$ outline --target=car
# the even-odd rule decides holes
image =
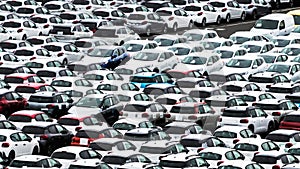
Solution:
[[[263,58],[268,65],[268,67],[272,65],[274,63],[279,62],[283,62],[292,61],[291,58],[288,57],[288,55],[281,53],[274,53],[271,51],[266,53],[260,54],[258,56]],[[295,60],[292,60],[296,62],[297,62],[296,58]]]
[[[280,168],[288,164],[299,163],[299,161],[294,155],[286,153],[280,152],[262,152],[257,154],[253,157],[252,161],[261,164],[261,166],[265,167],[266,168],[273,168],[275,167]],[[265,159],[270,159],[266,161]]]
[[[299,131],[295,130],[279,129],[274,131],[273,131],[268,134],[265,138],[265,139],[270,140],[276,143],[280,148],[281,149],[285,151],[289,148],[295,144],[300,141],[299,138],[300,135]]]
[[[111,169],[111,167],[107,164],[103,162],[99,162],[99,160],[97,159],[81,159],[83,160],[78,160],[75,162],[71,164],[70,165],[68,169],[75,169],[87,167],[104,168]]]
[[[159,165],[163,167],[163,168],[172,169],[180,167],[189,169],[190,168],[194,168],[204,169],[209,167],[210,166],[209,162],[204,159],[200,157],[195,155],[195,156],[184,154],[186,153],[182,153],[178,154],[171,154],[161,158],[159,162]]]
[[[273,131],[275,128],[275,122],[272,116],[267,114],[263,109],[257,107],[249,106],[233,106],[235,107],[225,108],[220,117],[217,126],[231,125],[235,125],[247,127],[255,133],[264,133]]]
[[[95,10],[99,8],[103,8],[107,5],[109,5],[105,2],[107,1],[98,0],[94,1],[90,0],[78,1],[80,0],[72,0],[72,4],[74,4],[77,10],[82,10],[91,11]]]
[[[172,70],[168,70],[166,73],[169,77],[179,80],[179,79],[187,77],[185,78],[202,78],[203,76],[199,70],[184,70],[170,69]]]
[[[81,21],[79,20],[90,19],[97,19],[98,17],[94,15],[93,14],[86,11],[63,11],[65,12],[60,12],[58,16],[62,19],[63,19],[64,23],[75,23]]]
[[[210,167],[218,167],[219,165],[228,161],[233,161],[237,163],[242,163],[246,161],[251,161],[247,157],[237,150],[225,147],[208,147],[202,150],[197,153],[198,155],[199,156],[207,161],[210,165]],[[230,154],[232,155],[229,155]]]
[[[221,70],[223,67],[223,63],[219,55],[205,50],[206,51],[192,53],[184,57],[181,61],[181,63],[179,63],[172,69],[187,70],[199,70],[203,76],[207,76],[212,73],[216,71]]]
[[[251,138],[247,138],[245,139],[239,140],[234,146],[233,148],[239,151],[249,158],[250,159],[252,159],[255,155],[260,153],[263,152],[283,152],[278,145],[274,142],[270,140],[262,139]]]
[[[120,102],[116,95],[112,94],[92,94],[81,98],[78,102],[71,107],[68,111],[69,114],[75,114],[80,117],[83,116],[90,115],[94,114],[95,116],[99,121],[106,122],[110,125],[111,125],[116,121],[119,119],[120,112],[123,108],[123,104],[121,103]],[[87,113],[86,111],[88,111],[88,115]]]
[[[222,47],[218,47],[213,50],[213,52],[214,52],[221,55],[220,57],[225,64],[232,58],[237,57],[244,56],[248,53],[246,48],[233,46],[220,46]]]
[[[244,99],[240,97],[235,95],[236,96],[220,95],[212,95],[214,96],[207,97],[204,102],[206,103],[214,109],[217,114],[221,114],[222,111],[226,108],[236,106],[246,106],[248,105]],[[252,90],[251,92],[253,92]]]
[[[70,108],[73,101],[68,95],[62,93],[52,92],[37,92],[39,93],[32,94],[28,100],[28,102],[26,108],[34,110],[40,110],[45,112],[52,117],[57,118],[62,116],[66,114],[67,110]]]
[[[229,94],[225,91],[224,90],[219,88],[220,87],[201,87],[197,89],[197,88],[194,89],[189,92],[189,95],[195,99],[199,102],[203,102],[206,98],[216,95],[224,95],[229,96]]]
[[[241,45],[245,42],[250,41],[264,41],[266,42],[271,41],[266,37],[267,36],[260,33],[258,33],[247,31],[236,31],[236,32],[230,35],[229,38],[230,39],[234,42],[235,45]]]
[[[135,13],[131,13],[128,15],[128,19],[127,26],[135,32],[141,35],[146,34],[144,35],[149,36],[152,34],[163,34],[167,33],[168,29],[168,25],[166,23],[157,13],[153,12],[133,12]]]
[[[210,1],[210,4],[215,7],[216,10],[220,12],[221,12],[221,16],[222,20],[223,20],[227,23],[228,23],[232,20],[230,19],[239,19],[243,21],[245,21],[246,17],[246,10],[240,6],[241,5],[237,2],[232,0],[212,0],[214,1]]]
[[[146,6],[137,4],[124,4],[119,6],[118,5],[118,9],[125,13],[127,16],[131,13],[136,12],[150,12],[150,11]]]
[[[175,44],[182,43],[187,43],[188,41],[187,37],[186,37],[182,35],[163,34],[161,35],[159,35],[155,36],[153,40],[157,42],[158,46],[163,47],[161,48],[170,47]]]
[[[120,10],[115,8],[116,9],[110,8],[99,8],[94,10],[93,9],[93,14],[101,18],[103,18],[112,21],[113,25],[123,26],[126,23],[128,19],[126,14]]]
[[[138,52],[143,50],[146,49],[153,49],[157,47],[158,46],[156,42],[151,40],[131,40],[126,42],[121,46],[124,46],[126,50],[130,55],[131,56],[135,56]]]
[[[256,55],[250,54],[246,54],[245,56],[241,57],[237,57],[230,59],[224,66],[222,70],[221,68],[221,72],[227,73],[225,74],[232,73],[236,73],[237,71],[247,79],[248,79],[250,75],[255,73],[258,72],[262,72],[266,70],[267,69],[267,65],[264,60],[263,58],[255,56]]]
[[[291,44],[299,44],[300,42],[300,37],[299,39],[296,35],[296,37],[288,36],[277,36],[273,38],[272,39],[271,41],[273,42],[275,46],[273,50],[271,51],[275,52],[279,52],[287,46]]]
[[[52,153],[50,157],[60,162],[61,163],[63,168],[68,168],[72,161],[76,160],[87,159],[98,159],[100,163],[100,159],[102,158],[102,155],[95,151],[90,148],[84,147],[70,146],[66,146],[57,149]]]
[[[177,43],[179,44],[175,44],[168,48],[168,50],[169,50],[173,51],[179,60],[182,60],[186,55],[191,54],[195,52],[202,52],[204,49],[202,45],[200,44],[193,44],[187,43],[189,44],[183,43]]]
[[[47,156],[39,155],[25,155],[18,157],[14,158],[11,162],[7,167],[9,169],[16,169],[21,167],[25,167],[29,169],[32,168],[36,168],[41,167],[41,168],[45,167],[53,169],[57,169],[61,167],[62,166],[61,163],[54,159]]]
[[[272,6],[264,0],[249,0],[251,1],[245,0],[237,0],[240,6],[246,10],[246,15],[251,18],[255,20],[259,17],[272,13]]]
[[[80,49],[79,50],[83,52],[83,53],[87,53],[93,49],[99,46],[109,45],[106,42],[100,39],[83,38],[79,38],[81,39],[76,40],[73,42],[76,47]]]
[[[188,38],[188,41],[193,42],[193,41],[198,42],[204,39],[213,38],[217,38],[219,37],[218,33],[214,30],[206,29],[188,29],[190,30],[186,30],[182,35]]]
[[[16,9],[15,13],[18,15],[23,18],[28,18],[33,15],[38,14],[43,14],[47,15],[50,14],[50,11],[46,8],[42,6],[34,5],[24,5],[26,6],[21,6],[17,8]]]
[[[166,94],[185,94],[180,88],[175,85],[171,84],[167,84],[167,83],[165,84],[151,84],[145,87],[143,90],[144,93],[150,96],[154,96],[152,97],[155,98],[159,96],[159,95]]]
[[[204,129],[207,130],[214,131],[216,127],[217,120],[219,116],[208,104],[202,103],[185,102],[174,105],[171,109],[169,113],[170,115],[169,119],[171,119],[177,121],[181,121],[192,122],[196,123]]]
[[[53,36],[61,42],[68,42],[73,40],[77,40],[81,38],[90,38],[93,36],[93,32],[80,23],[73,24],[69,24],[65,23],[63,24],[56,24],[51,27],[53,28],[49,30],[49,35],[52,36]]]
[[[28,42],[24,40],[5,40],[0,42],[1,51],[4,52],[4,51],[8,52],[12,52],[19,47],[32,47],[32,45]],[[16,33],[15,35],[17,35]]]
[[[17,35],[19,36],[15,38],[18,39],[26,40],[27,38],[28,37],[42,35],[42,30],[43,28],[38,27],[34,22],[30,20],[18,19],[9,19],[11,20],[4,21],[2,24],[2,26],[13,33],[14,33],[15,37]]]
[[[233,46],[234,43],[233,42],[231,39],[221,38],[207,38],[209,39],[205,39],[199,43],[202,45],[203,45],[204,49],[209,50],[213,50],[217,48],[217,47],[228,46]]]
[[[225,125],[216,129],[213,134],[215,136],[222,140],[226,145],[227,147],[234,148],[234,146],[238,143],[247,139],[248,138],[253,138],[258,139],[262,138],[257,134],[254,134],[251,130],[246,127],[233,126],[229,125]]]
[[[37,1],[31,0],[21,0],[13,1],[9,0],[5,2],[9,4],[12,6],[17,8],[21,6],[30,5],[39,5],[35,2]]]
[[[78,22],[80,23],[86,27],[94,33],[98,30],[98,28],[102,27],[106,27],[109,26],[107,27],[113,26],[113,22],[105,19],[104,18],[102,19],[98,18],[100,19],[85,19]]]
[[[21,129],[26,125],[32,123],[39,122],[54,123],[56,122],[56,120],[51,118],[45,113],[41,111],[31,110],[21,110],[13,113],[8,117],[8,120],[14,124],[14,125],[19,127]]]
[[[1,97],[0,105],[0,109],[3,115],[7,117],[9,117],[13,112],[24,109],[26,107],[27,103],[27,99],[24,98],[19,94],[13,91],[9,91],[6,89],[0,89],[0,99]]]
[[[155,11],[168,25],[168,28],[175,32],[179,29],[186,28],[190,29],[192,28],[194,24],[192,19],[190,18],[188,13],[184,10],[180,8],[167,7],[163,7],[158,9]]]
[[[41,69],[37,71],[36,72],[37,76],[41,77],[44,81],[45,79],[45,83],[50,84],[51,84],[51,83],[55,78],[64,77],[72,77],[76,76],[75,73],[66,68],[56,67],[46,67],[48,68]]]
[[[286,76],[286,75],[280,73],[268,72],[264,72],[262,73],[256,73],[249,77],[249,82],[253,82],[257,84],[261,89],[265,91],[266,90],[272,85],[278,83],[289,83],[290,81]]]
[[[60,68],[64,67],[61,62],[58,61],[50,58],[48,59],[35,59],[31,61],[26,62],[25,65],[28,69],[29,68],[35,72],[36,72],[41,69],[44,68],[49,68],[53,67]]]
[[[122,45],[126,42],[130,40],[137,40],[141,39],[140,36],[126,26],[110,26],[108,27],[101,27],[93,34],[94,38],[100,38],[105,41],[109,44],[118,45]]]
[[[257,84],[253,82],[237,81],[229,81],[231,82],[227,82],[221,85],[220,88],[232,95],[234,95],[239,92],[246,91],[262,91],[262,89]]]
[[[242,91],[244,92],[237,93],[235,96],[240,98],[245,101],[248,105],[255,105],[255,103],[265,99],[277,99],[272,94],[268,92],[256,91]]]
[[[60,59],[55,56],[51,55],[51,54],[47,49],[38,47],[19,47],[19,48],[13,51],[13,54],[18,57],[21,62],[26,62],[31,61],[37,59],[47,59],[52,58],[56,60],[56,59],[60,61]]]
[[[14,39],[15,37],[16,36],[8,31],[7,30],[7,29],[2,26],[0,26],[0,33],[1,37],[0,40],[2,41],[10,39]]]
[[[22,128],[22,132],[31,135],[38,140],[40,151],[39,151],[41,154],[50,156],[55,149],[69,145],[70,145],[73,134],[64,127],[62,125],[54,123],[51,124],[42,122],[43,123],[39,123],[37,122],[35,123],[27,124]]]
[[[281,49],[283,50],[279,51],[281,53],[285,54],[289,56],[293,56],[292,57],[296,56],[300,54],[299,48],[297,48],[298,44],[292,44],[288,45]]]
[[[255,53],[260,54],[268,52],[272,50],[275,46],[272,42],[256,41],[248,41],[241,44],[241,48],[242,47],[246,48],[247,52],[250,53]]]
[[[31,36],[33,37],[29,37],[25,40],[28,42],[33,46],[38,46],[48,43],[54,42],[58,42],[58,41],[55,37],[51,36]]]
[[[139,119],[121,118],[115,122],[112,126],[114,129],[122,133],[123,135],[128,131],[132,129],[139,128],[160,128],[160,127],[153,124],[153,123],[146,119]]]
[[[193,18],[193,22],[195,26],[200,26],[204,27],[208,24],[213,23],[220,24],[221,22],[221,13],[217,12],[215,8],[211,5],[204,2],[202,3],[197,2],[195,3],[190,3],[184,6],[183,9]]]
[[[10,64],[16,64],[16,62],[20,62],[20,59],[18,57],[11,53],[7,52],[1,52],[0,55],[0,59],[2,63],[3,64],[7,64],[5,65]]]
[[[225,72],[221,70],[219,71],[217,71],[212,73],[207,77],[209,81],[215,85],[216,86],[222,85],[224,83],[230,81],[246,81],[246,79],[241,75],[243,74],[237,73]]]
[[[161,8],[164,7],[174,7],[175,9],[175,5],[174,4],[170,2],[166,2],[157,0],[149,0],[151,1],[142,2],[141,5],[143,5],[147,7],[150,11],[155,12],[156,12],[156,10]]]
[[[196,103],[197,101],[197,100],[190,96],[186,94],[175,94],[169,93],[171,94],[164,94],[156,97],[155,102],[157,102],[165,106],[165,108],[169,111],[172,107],[172,106],[182,102],[192,102]]]
[[[228,167],[240,167],[240,168],[242,167],[246,169],[247,168],[251,168],[251,167],[259,169],[263,169],[263,167],[259,164],[254,162],[240,161],[242,162],[231,161],[227,161],[223,163],[221,163],[218,167],[218,169],[224,169]]]
[[[278,99],[285,99],[285,96],[288,94],[297,93],[299,91],[300,87],[298,83],[289,83],[283,82],[285,83],[277,83],[270,85],[270,87],[266,91],[271,93]]]
[[[151,84],[158,83],[168,83],[172,84],[174,82],[167,75],[153,72],[146,72],[142,73],[139,73],[135,74],[130,77],[130,82],[136,85],[141,88],[145,88],[147,86]]]
[[[1,133],[2,140],[1,153],[2,158],[10,162],[16,157],[18,157],[24,155],[37,154],[40,152],[40,148],[38,140],[30,136],[24,132],[17,130],[4,129],[0,129]]]
[[[31,69],[27,67],[23,64],[20,64],[19,62],[17,63],[10,65],[12,64],[1,64],[0,67],[0,78],[3,80],[5,76],[13,73],[21,73],[34,74],[34,71]]]
[[[60,1],[56,3],[51,1],[49,1],[45,3],[44,2],[43,6],[48,9],[51,13],[51,14],[58,15],[62,12],[69,11],[75,11],[77,10],[75,5],[69,2],[66,2]]]
[[[19,73],[11,73],[13,74],[6,75],[4,79],[5,82],[9,84],[12,88],[12,90],[14,90],[16,86],[20,84],[33,83],[45,83],[45,81],[41,78],[35,74]]]

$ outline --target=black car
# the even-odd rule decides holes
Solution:
[[[70,145],[73,134],[68,130],[66,128],[59,124],[40,123],[37,123],[33,124],[27,125],[22,128],[22,132],[29,134],[33,134],[35,138],[38,137],[40,138],[39,142],[40,146],[40,150],[41,154],[46,155],[51,155],[53,151],[61,147],[67,146]]]

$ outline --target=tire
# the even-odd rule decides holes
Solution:
[[[242,13],[241,18],[242,21],[245,21],[246,19],[246,14],[244,13]]]
[[[64,59],[62,63],[63,65],[67,65],[68,64],[68,60],[66,59]]]
[[[154,72],[159,73],[159,69],[158,68],[154,68],[153,71]]]
[[[25,35],[27,34],[23,35],[22,40],[26,40],[27,39],[27,35]]]
[[[217,25],[220,25],[221,23],[221,18],[222,17],[218,16],[216,22]]]
[[[272,132],[275,128],[274,124],[272,123],[274,122],[270,122],[268,125],[268,132],[267,130],[268,133]]]
[[[201,25],[203,27],[207,26],[206,25],[206,18],[203,18]]]
[[[11,151],[8,156],[8,160],[10,163],[13,159],[14,161],[15,156],[15,152],[13,151]]]
[[[255,11],[253,11],[252,15],[252,19],[255,20],[257,19],[257,12]]]
[[[149,36],[147,37],[151,36],[151,29],[148,27],[146,30],[146,36]]]
[[[53,145],[49,145],[46,151],[46,155],[51,156],[51,154],[55,151],[55,147]]]
[[[188,28],[191,29],[193,28],[194,24],[191,20],[188,25]]]
[[[162,31],[163,34],[166,34],[168,30],[168,27],[165,25]]]
[[[124,41],[121,41],[119,45],[120,46],[124,44]]]
[[[42,36],[42,35],[41,31],[38,35],[38,36]]]
[[[39,154],[38,149],[39,148],[35,146],[32,152],[32,155],[38,155]]]
[[[248,128],[254,133],[254,126],[252,125],[251,124]]]
[[[231,18],[230,14],[227,14],[225,20],[226,23],[230,23]]]
[[[290,0],[289,5],[292,9],[294,6],[294,0]]]
[[[173,32],[177,32],[178,28],[178,27],[177,23],[174,23],[172,30],[173,28]]]

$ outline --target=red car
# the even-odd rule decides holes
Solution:
[[[179,79],[186,77],[191,77],[200,78],[204,76],[199,72],[201,71],[195,70],[180,70],[172,69],[170,70],[169,70],[166,72],[168,76],[172,78]]]
[[[8,117],[14,112],[21,110],[25,108],[27,104],[27,99],[24,98],[19,94],[13,91],[4,90],[0,90],[0,110],[1,114],[3,114],[7,117]]]
[[[293,111],[295,112],[288,113],[283,119],[280,123],[279,128],[280,129],[285,129],[296,130],[300,130],[300,112],[298,111]]]
[[[50,85],[42,83],[30,83],[26,84],[22,84],[18,85],[15,89],[15,92],[17,92],[27,99],[29,99],[30,95],[39,91],[43,91],[56,92],[57,90],[53,87]]]

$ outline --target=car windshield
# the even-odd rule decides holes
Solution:
[[[190,50],[189,48],[179,47],[172,47],[167,50],[169,50],[173,51],[175,54],[176,55],[185,55],[189,54]]]
[[[276,56],[268,55],[260,55],[260,57],[262,57],[266,63],[274,63],[276,58]]]
[[[186,166],[185,167],[185,162],[183,161],[172,161],[164,160],[160,160],[159,165],[163,167],[164,169],[164,167],[169,168],[167,167],[172,168],[185,168]]]
[[[283,49],[282,49],[281,53],[284,53],[290,56],[296,56],[300,54],[300,48],[290,47],[292,48],[288,47]]]
[[[222,43],[220,42],[213,42],[205,41],[207,42],[203,42],[199,43],[202,44],[204,48],[208,50],[212,50],[216,48],[221,46]]]
[[[286,118],[285,116],[283,121],[288,122],[300,122],[300,117],[297,115],[287,115]]]
[[[133,57],[134,60],[149,61],[153,61],[158,59],[159,53],[151,53],[145,52],[141,52],[139,53]]]
[[[216,153],[208,152],[201,152],[203,153],[199,153],[199,156],[204,159],[207,160],[221,160],[222,156],[222,155]]]
[[[291,31],[294,33],[300,33],[300,26],[298,26],[296,27]],[[299,25],[298,23],[297,25]],[[295,22],[295,24],[296,24],[296,23]]]
[[[145,112],[148,106],[141,105],[135,104],[127,104],[126,106],[125,104],[124,111],[135,112]]]
[[[96,48],[94,49],[88,53],[89,56],[96,57],[108,57],[112,56],[114,50],[112,49],[102,49]]]
[[[298,15],[292,15],[294,19],[295,25],[300,25],[300,16]]]
[[[236,44],[241,44],[247,41],[250,41],[250,38],[248,37],[236,36],[232,36],[228,38],[230,39]]]
[[[282,65],[278,64],[274,64],[270,66],[267,70],[267,72],[272,72],[285,73],[289,73],[290,69],[291,66],[289,65]]]
[[[224,59],[232,58],[232,57],[234,53],[235,52],[224,50],[218,50],[215,52],[222,55],[220,56],[223,60]]]
[[[250,117],[250,114],[246,111],[239,111],[233,110],[235,111],[230,110],[226,110],[226,108],[222,114],[222,116],[227,117]]]
[[[213,135],[219,138],[237,138],[237,133],[232,132],[228,131],[215,131],[215,133]]]
[[[274,42],[275,47],[284,47],[288,45],[290,45],[288,44],[292,41],[291,40],[285,39],[272,39],[273,44]]]
[[[156,11],[157,14],[163,17],[166,16],[171,16],[172,14],[172,12],[170,11],[160,10],[162,11]]]
[[[251,66],[252,62],[252,60],[242,59],[231,59],[231,61],[230,59],[226,65],[227,67],[240,68],[247,68]]]
[[[277,164],[277,160],[279,160],[275,157],[269,156],[262,156],[256,155],[258,156],[254,156],[252,160],[252,161],[262,164]]]
[[[182,35],[186,36],[189,41],[199,41],[203,39],[203,34],[188,33],[186,33]]]
[[[74,160],[76,158],[76,154],[69,152],[61,151],[63,152],[55,152],[50,156],[53,158],[59,159]]]
[[[153,40],[157,42],[159,46],[172,46],[174,44],[175,40],[160,38],[155,39]]]
[[[182,61],[182,63],[186,64],[197,65],[204,65],[206,63],[207,59],[206,57],[192,56],[189,56],[185,57]]]
[[[253,45],[241,45],[248,50],[248,53],[259,53],[260,52],[262,47],[261,46]]]
[[[236,0],[238,3],[243,4],[251,4],[252,2],[252,0]]]
[[[39,166],[38,162],[26,161],[18,160],[14,160],[10,163],[9,167],[23,168],[27,167],[25,168],[30,167],[30,168],[32,167],[43,168],[42,163],[41,165],[41,162]]]
[[[190,11],[197,12],[201,11],[201,7],[190,5],[192,6],[188,6],[184,7],[185,12],[186,11]]]
[[[141,51],[143,49],[143,45],[139,44],[128,44],[130,43],[126,44],[123,45],[128,52],[134,52]]]
[[[258,146],[256,145],[251,144],[247,143],[238,143],[240,144],[236,144],[234,147],[234,149],[242,151],[258,151]]]
[[[254,26],[254,28],[259,29],[277,29],[279,21],[277,20],[261,19],[257,20],[257,21]]]
[[[86,107],[99,108],[100,105],[101,107],[102,99],[100,98],[84,97],[80,99],[75,105],[79,107]]]
[[[220,8],[225,7],[225,3],[221,2],[214,1],[216,2],[210,2],[210,3],[212,6]]]

